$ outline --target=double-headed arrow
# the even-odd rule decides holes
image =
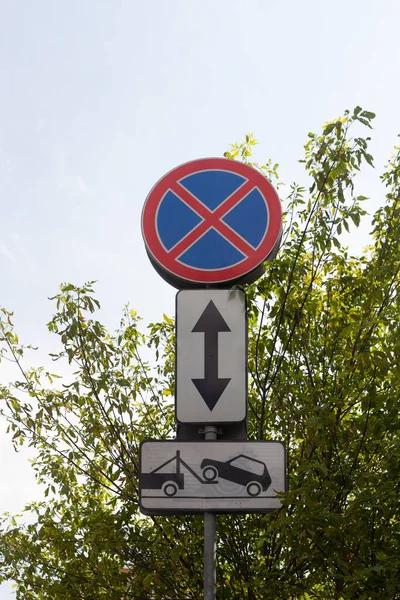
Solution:
[[[230,332],[231,330],[216,307],[211,299],[191,332],[200,332],[204,333],[204,379],[191,379],[210,410],[212,411],[231,380],[230,378],[218,378],[218,336],[219,332]]]

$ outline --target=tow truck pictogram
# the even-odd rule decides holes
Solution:
[[[141,489],[161,489],[167,497],[174,497],[177,492],[185,487],[184,473],[180,472],[182,466],[202,484],[218,484],[218,477],[246,487],[247,493],[251,496],[256,496],[267,489],[271,483],[271,478],[266,466],[263,462],[242,454],[236,456],[227,461],[223,462],[205,458],[200,465],[204,479],[197,474],[181,457],[180,450],[177,450],[174,456],[149,473],[141,473]],[[160,472],[160,470],[175,461],[177,466],[175,472]]]
[[[145,489],[162,489],[165,495],[171,497],[175,495],[179,489],[184,489],[184,473],[181,473],[181,465],[185,468],[199,481],[203,484],[207,484],[216,483],[216,481],[210,481],[204,480],[181,458],[179,449],[174,456],[149,473],[141,473],[141,487]],[[158,472],[167,465],[174,461],[176,461],[176,472],[163,473]]]

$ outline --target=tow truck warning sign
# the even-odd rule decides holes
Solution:
[[[269,512],[281,507],[279,493],[286,491],[286,452],[283,443],[274,441],[246,442],[212,441],[185,442],[167,441],[144,441],[140,449],[139,501],[142,513],[151,515],[209,511],[224,512]]]

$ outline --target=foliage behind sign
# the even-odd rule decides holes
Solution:
[[[400,307],[398,293],[400,261],[399,208],[400,153],[397,147],[381,180],[386,187],[386,201],[374,216],[371,246],[361,256],[352,256],[343,241],[343,234],[361,222],[364,197],[354,194],[354,178],[364,162],[373,164],[360,126],[369,127],[374,115],[359,108],[326,125],[320,135],[310,134],[303,161],[311,181],[309,190],[294,183],[284,204],[285,228],[281,250],[263,278],[246,289],[249,311],[249,439],[284,439],[289,452],[289,491],[283,499],[284,509],[272,515],[218,516],[217,580],[219,597],[232,599],[295,598],[347,599],[396,598],[400,595],[399,472]],[[18,599],[113,598],[200,598],[202,582],[202,523],[196,516],[141,518],[137,507],[138,447],[143,438],[170,438],[174,429],[174,326],[170,317],[149,326],[146,335],[140,332],[138,315],[126,308],[118,331],[110,334],[95,317],[99,302],[94,298],[92,283],[82,287],[63,285],[54,300],[57,309],[48,329],[60,337],[62,348],[54,361],[69,361],[75,374],[64,383],[40,368],[28,368],[8,311],[2,313],[2,357],[16,361],[21,368],[19,381],[1,388],[2,404],[15,445],[26,443],[36,447],[35,472],[45,487],[45,499],[27,507],[30,520],[5,517],[2,524],[0,576],[16,580]],[[249,135],[244,144],[232,146],[227,158],[249,161],[254,140]],[[276,177],[278,167],[270,162],[259,168],[268,177]],[[149,346],[155,354],[154,364],[145,362]]]

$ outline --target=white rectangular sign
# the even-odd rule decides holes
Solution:
[[[276,493],[287,491],[287,478],[286,451],[283,443],[274,441],[253,441],[241,442],[219,441],[179,442],[172,440],[143,442],[140,449],[139,482],[139,502],[141,511],[148,515],[189,513],[206,511],[221,512],[269,512],[281,508],[281,502]]]
[[[199,289],[180,291],[176,297],[176,417],[177,423],[218,424],[240,422],[246,420],[247,410],[247,321],[245,295],[240,289],[220,290]]]

